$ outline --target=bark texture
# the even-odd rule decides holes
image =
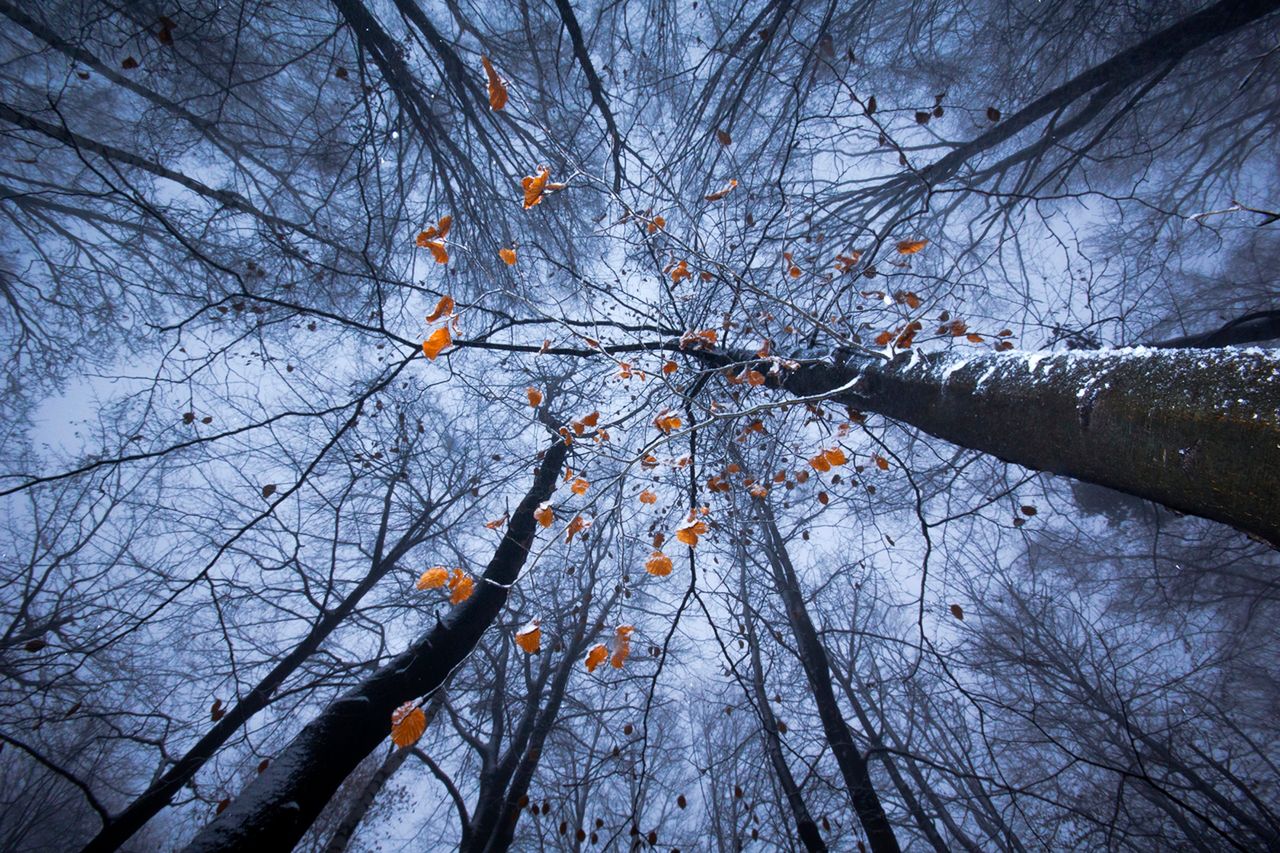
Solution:
[[[240,850],[289,850],[295,845],[345,778],[389,734],[391,713],[398,705],[436,690],[473,649],[506,603],[509,585],[514,582],[524,564],[536,532],[534,511],[553,491],[568,449],[559,439],[546,453],[532,487],[512,514],[506,534],[469,599],[453,609],[410,648],[326,708],[295,737],[265,772],[256,778],[226,810],[198,833],[186,850],[191,851]]]
[[[887,362],[864,360],[816,360],[782,374],[781,387],[803,396],[830,394],[833,399],[901,421],[955,444],[982,451],[1028,468],[1066,475],[1146,498],[1180,511],[1222,521],[1280,548],[1280,423],[1280,350],[1192,349],[1142,349],[1052,353],[1004,352],[968,357],[904,353]]]

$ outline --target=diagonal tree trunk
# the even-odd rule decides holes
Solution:
[[[783,600],[788,620],[797,644],[797,651],[819,714],[824,733],[835,757],[853,806],[874,853],[897,853],[900,848],[871,779],[866,759],[859,750],[841,713],[833,689],[829,659],[805,607],[794,569],[790,562],[785,543],[768,504],[760,501],[759,516],[764,534],[761,548],[773,571],[775,583]]]
[[[434,691],[473,650],[506,603],[509,588],[523,567],[536,533],[534,513],[538,505],[550,497],[569,448],[559,438],[546,452],[532,487],[512,514],[507,531],[471,597],[456,607],[408,649],[330,705],[308,724],[223,813],[202,829],[187,847],[189,851],[238,850],[288,850],[298,841],[348,774],[389,733],[391,713],[399,704]]]
[[[368,813],[377,796],[414,750],[410,747],[394,749],[388,753],[376,772],[364,784],[336,827],[324,849],[324,853],[343,853],[347,848],[355,832]],[[428,728],[443,704],[445,688],[436,691],[424,714]]]
[[[1176,510],[1220,521],[1280,547],[1280,479],[1269,472],[1280,471],[1280,350],[1136,349],[1127,350],[989,353],[967,357],[952,354],[902,353],[887,361],[865,356],[810,359],[769,379],[770,384],[804,397],[826,398],[884,415],[951,442],[1031,469],[1066,475],[1158,502]],[[764,371],[774,366],[747,354],[703,353],[702,358],[721,364],[753,364]]]

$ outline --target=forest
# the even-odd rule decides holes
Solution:
[[[0,0],[0,849],[20,851],[969,851],[1280,851],[1280,0]]]

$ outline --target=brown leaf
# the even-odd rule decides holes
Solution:
[[[949,609],[952,615],[958,620],[963,621],[964,617],[964,613],[962,607],[957,604],[951,604]]]
[[[728,146],[733,142],[730,134],[723,130],[716,130],[716,136],[720,144],[724,146]]]
[[[275,484],[268,484],[263,486],[261,492],[264,499],[270,498],[278,488]]]

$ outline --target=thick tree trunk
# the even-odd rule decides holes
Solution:
[[[362,787],[332,834],[324,849],[324,853],[344,853],[356,830],[367,815],[377,796],[412,752],[412,748],[407,747],[391,750],[377,770]],[[436,692],[424,713],[428,728],[437,715],[443,703],[444,688]]]
[[[781,387],[802,396],[823,396],[909,424],[943,439],[1032,469],[1062,474],[1156,501],[1177,510],[1223,522],[1280,547],[1280,422],[1280,350],[1176,350],[1138,349],[1048,353],[1010,352],[965,356],[904,353],[887,362],[868,359],[811,361],[781,375]]]
[[[326,708],[293,739],[266,771],[256,778],[226,810],[198,833],[187,849],[191,851],[238,850],[287,850],[293,847],[352,769],[389,734],[391,712],[404,702],[434,691],[467,658],[504,606],[510,587],[524,564],[536,533],[534,510],[552,494],[568,448],[558,439],[545,455],[533,485],[514,512],[505,535],[471,597],[448,614],[407,650]]]
[[[866,759],[859,751],[841,713],[833,690],[829,660],[807,611],[783,539],[768,505],[762,503],[760,515],[766,538],[763,550],[773,570],[775,581],[784,603],[789,623],[796,641],[797,651],[816,705],[826,738],[836,759],[856,814],[860,821],[873,853],[898,853],[900,848],[871,779]]]
[[[319,648],[332,631],[342,624],[363,598],[412,547],[420,542],[433,521],[432,507],[426,507],[404,535],[387,551],[386,540],[395,482],[389,484],[383,502],[381,522],[369,572],[337,606],[325,612],[304,638],[237,702],[178,760],[122,811],[105,824],[84,849],[85,853],[103,853],[117,849],[169,803],[172,798],[199,770],[250,718],[269,704],[276,689]]]

